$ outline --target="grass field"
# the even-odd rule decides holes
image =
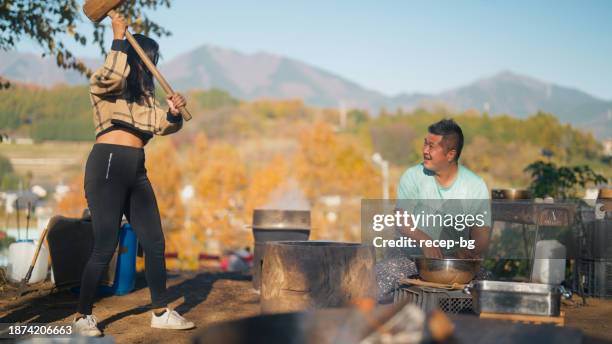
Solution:
[[[0,144],[0,154],[8,158],[11,162],[17,174],[24,176],[30,171],[33,176],[32,183],[47,186],[55,185],[59,182],[67,183],[75,176],[82,172],[84,164],[93,142],[56,142],[45,142],[37,144]]]
[[[94,142],[71,142],[49,141],[44,143],[34,144],[0,144],[0,155],[7,157],[11,162],[17,174],[24,177],[30,170],[33,175],[32,183],[48,187],[53,186],[60,182],[68,183],[76,176],[84,172],[84,168],[87,157]],[[297,143],[295,139],[277,138],[256,138],[242,141],[235,145],[241,157],[246,163],[248,168],[257,168],[277,155],[289,158],[297,148]],[[184,157],[191,146],[184,143],[179,149],[178,154]],[[186,133],[182,132],[178,135],[189,137]],[[157,138],[164,141],[170,138]]]

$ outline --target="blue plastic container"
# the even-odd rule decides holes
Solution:
[[[136,260],[138,243],[136,235],[130,224],[126,223],[120,228],[119,249],[119,253],[117,259],[116,269],[114,282],[112,286],[98,286],[98,294],[105,295],[123,295],[127,294],[133,290],[135,286],[136,264]],[[78,293],[80,289],[79,287],[71,289],[72,291]]]
[[[99,291],[105,294],[122,295],[127,294],[133,290],[135,286],[136,264],[136,260],[138,243],[136,235],[129,223],[127,223],[122,226],[120,233],[119,246],[119,253],[117,261],[114,284],[110,287],[106,286],[100,286]]]

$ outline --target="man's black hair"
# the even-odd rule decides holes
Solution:
[[[457,150],[456,151],[455,162],[457,162],[461,154],[464,142],[464,138],[461,127],[452,119],[444,119],[429,126],[428,130],[431,134],[443,136],[442,142],[447,152],[453,149]]]

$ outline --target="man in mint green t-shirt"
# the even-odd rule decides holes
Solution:
[[[475,217],[482,216],[481,222],[468,228],[461,227],[461,231],[456,230],[451,226],[444,226],[440,223],[424,225],[415,224],[416,229],[412,231],[406,228],[398,228],[399,234],[417,240],[448,239],[461,237],[474,239],[477,247],[471,250],[459,250],[457,254],[466,258],[479,256],[487,245],[490,222],[490,208],[487,187],[483,180],[467,168],[459,164],[455,165],[455,177],[446,185],[439,182],[436,175],[422,163],[408,169],[401,178],[398,188],[397,207],[400,211],[407,210],[411,213],[434,216],[468,216]],[[441,258],[443,252],[434,247],[423,247],[421,252],[424,256]]]
[[[400,179],[397,192],[397,210],[416,214],[447,215],[468,214],[472,215],[483,214],[484,221],[463,231],[445,227],[439,223],[427,226],[414,225],[413,230],[405,227],[397,228],[399,235],[411,238],[419,242],[423,240],[452,239],[461,236],[474,240],[474,248],[470,249],[463,248],[452,252],[454,256],[461,258],[479,258],[488,245],[490,226],[490,216],[489,193],[486,185],[482,179],[459,162],[464,140],[461,128],[451,119],[445,119],[431,125],[424,140],[423,151],[423,162],[407,169]],[[379,299],[383,299],[393,288],[398,279],[414,274],[416,270],[410,256],[420,254],[433,258],[442,258],[446,252],[437,247],[424,247],[417,249],[404,249],[403,254],[398,257],[390,257],[379,263],[376,268],[379,287]]]
[[[475,240],[475,248],[471,250],[461,250],[457,252],[458,256],[467,258],[479,256],[488,244],[490,221],[489,192],[483,179],[458,162],[462,151],[464,138],[461,128],[452,119],[446,119],[430,125],[428,135],[424,138],[423,153],[423,162],[406,170],[400,179],[397,193],[398,209],[415,211],[421,210],[425,213],[452,214],[469,214],[473,216],[480,214],[484,216],[484,224],[481,222],[479,227],[473,226],[463,233],[459,233],[452,228],[444,228],[440,225],[436,226],[422,227],[412,231],[402,228],[400,233],[416,240],[424,240],[439,239],[444,236],[451,237],[469,232],[469,236]],[[435,247],[421,247],[422,253],[428,257],[442,258],[442,253],[440,249]]]

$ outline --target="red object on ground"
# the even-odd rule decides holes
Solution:
[[[218,260],[221,258],[217,255],[211,255],[203,253],[202,252],[199,256],[199,260]]]
[[[245,262],[246,262],[250,264],[251,264],[254,258],[254,255],[252,254],[247,255],[249,256],[241,257]]]
[[[219,256],[215,255],[211,255],[203,253],[202,253],[200,254],[199,255],[199,260],[219,260],[220,258]],[[176,252],[166,252],[165,254],[165,258],[178,258],[178,253]]]
[[[229,257],[227,256],[225,256],[220,259],[220,267],[222,270],[223,271],[228,271],[229,267]]]

